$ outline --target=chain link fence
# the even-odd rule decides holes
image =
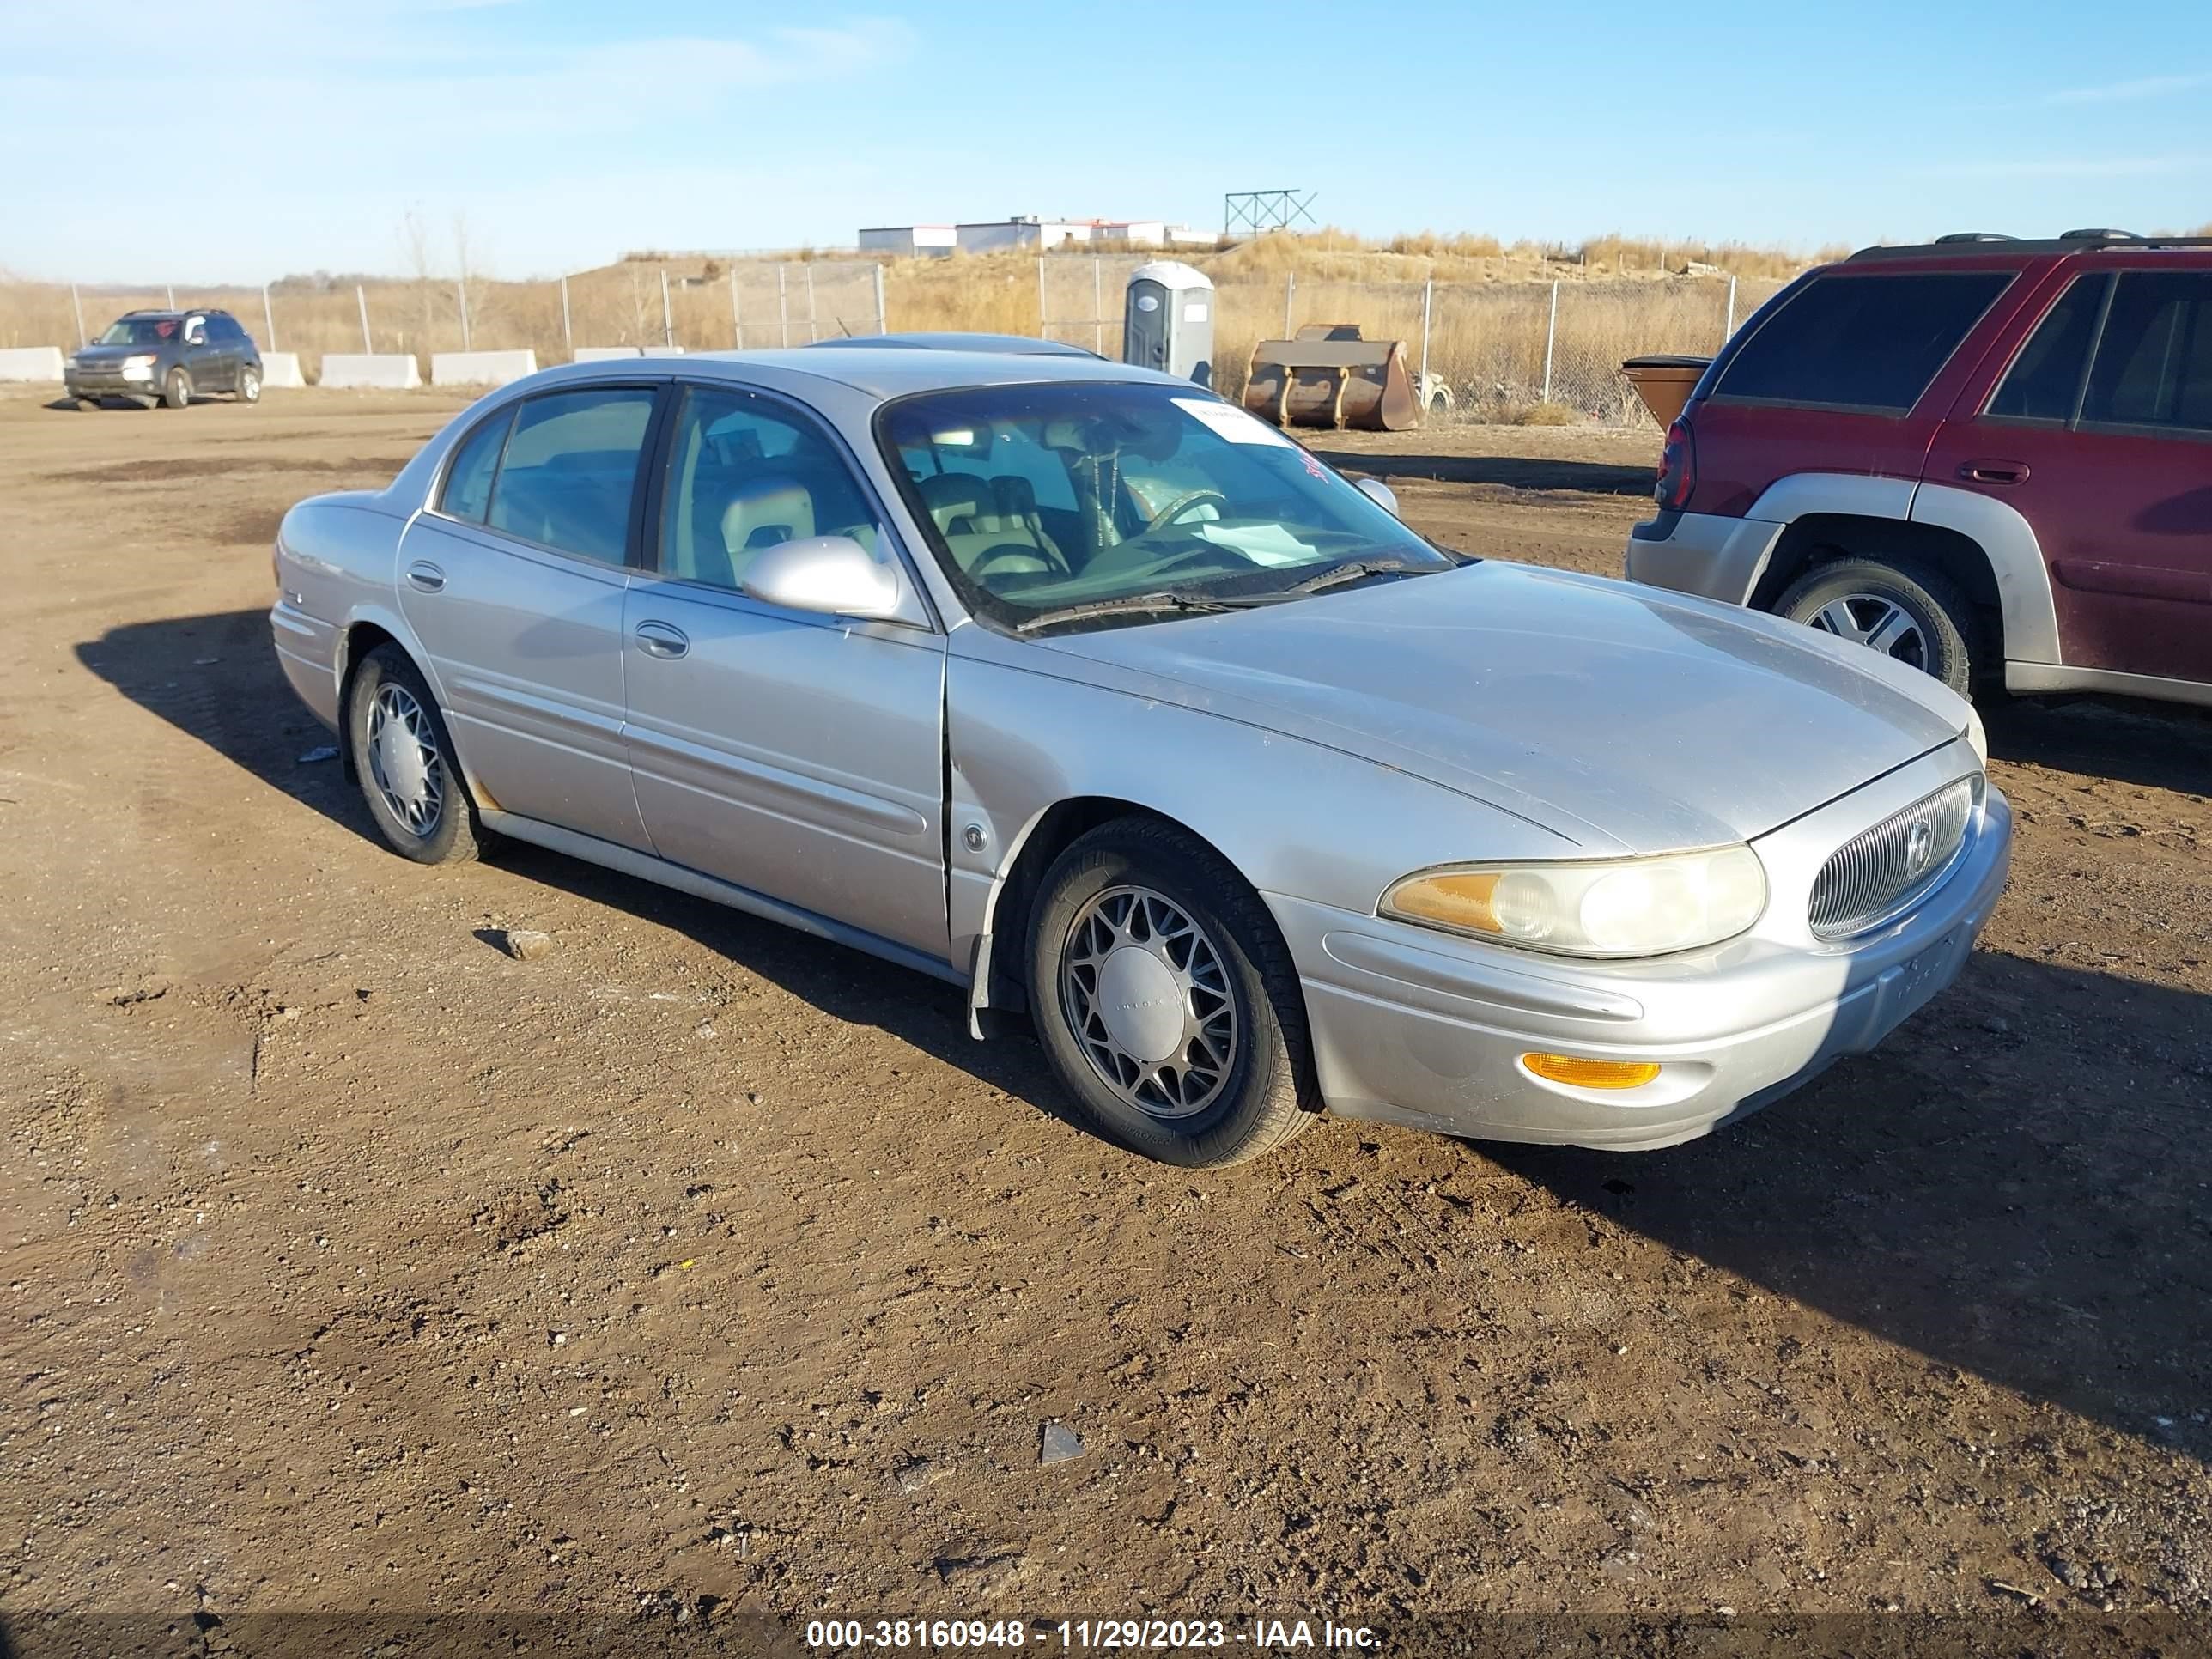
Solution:
[[[895,329],[975,329],[1041,336],[1120,357],[1124,290],[1133,272],[1156,255],[1136,252],[910,261],[683,258],[633,260],[591,272],[548,280],[293,278],[269,286],[73,289],[69,284],[0,283],[0,345],[68,345],[92,337],[124,310],[183,305],[226,307],[264,350],[296,351],[312,380],[325,353],[365,351],[417,356],[469,349],[532,349],[542,365],[568,361],[578,348],[767,349]],[[1224,278],[1215,289],[1215,386],[1231,398],[1241,393],[1254,345],[1314,323],[1358,323],[1370,339],[1403,339],[1411,367],[1431,370],[1451,389],[1455,419],[1648,424],[1650,419],[1619,372],[1625,358],[1657,353],[1711,354],[1784,280],[1700,274],[1444,283]]]

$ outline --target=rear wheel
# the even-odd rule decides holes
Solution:
[[[166,407],[173,410],[184,409],[191,402],[193,395],[192,381],[189,372],[181,366],[171,370],[164,384],[161,401]]]
[[[477,811],[458,769],[447,726],[421,672],[398,646],[378,645],[363,658],[351,680],[345,711],[347,741],[366,804],[382,836],[395,851],[416,861],[429,864],[468,861],[477,855]]]
[[[246,404],[257,403],[261,393],[261,374],[258,367],[248,365],[240,368],[236,391],[237,401]]]
[[[1776,605],[1777,614],[1864,646],[1937,678],[1963,696],[1970,694],[1976,666],[1972,643],[1976,630],[1973,608],[1942,572],[1915,562],[1847,558],[1814,568],[1789,588]]]
[[[1257,896],[1233,867],[1195,839],[1170,825],[1127,818],[1097,828],[1068,847],[1048,870],[1030,922],[1028,994],[1042,1047],[1090,1128],[1130,1150],[1177,1165],[1212,1168],[1246,1161],[1285,1143],[1313,1121],[1319,1111],[1301,988],[1286,948]]]

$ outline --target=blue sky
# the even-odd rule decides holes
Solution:
[[[405,216],[428,227],[433,268],[450,269],[458,215],[478,268],[511,276],[601,264],[629,247],[722,248],[848,244],[858,225],[1039,213],[1219,222],[1224,190],[1298,185],[1316,191],[1321,219],[1372,234],[1425,228],[1571,241],[1603,232],[1816,246],[1980,228],[2043,234],[2083,224],[2166,228],[2212,222],[2212,5],[2196,0],[2091,5],[1763,0],[1763,3],[1334,3],[915,4],[588,3],[561,0],[0,0],[0,270],[75,280],[260,280],[297,270],[406,270]],[[137,94],[131,106],[86,106],[100,88]]]

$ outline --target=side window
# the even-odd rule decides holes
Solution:
[[[1820,405],[1901,414],[1914,405],[1957,347],[2012,279],[2011,272],[1831,275],[1813,279],[1737,350],[1716,387],[1716,397]]]
[[[210,335],[215,340],[228,343],[234,343],[245,338],[243,331],[234,320],[228,317],[210,318]]]
[[[484,522],[492,494],[494,478],[500,456],[514,417],[512,410],[481,424],[462,441],[448,467],[440,501],[441,510],[449,516],[478,524]]]
[[[2080,414],[2082,423],[2165,427],[2199,431],[2212,430],[2212,272],[2130,272],[2118,274]]]
[[[617,564],[625,559],[631,500],[655,393],[644,388],[606,388],[552,393],[526,401],[519,408],[490,496],[486,521],[489,527],[571,554]]]
[[[847,535],[875,552],[878,536],[875,514],[842,453],[811,422],[772,403],[742,392],[692,386],[687,392],[672,445],[661,532],[659,569],[670,577],[736,589],[759,551],[780,543],[818,535]]]
[[[2032,335],[1993,395],[1985,411],[1989,416],[2013,419],[2067,422],[2073,419],[2091,344],[2111,277],[2100,273],[2077,278],[2066,289]]]

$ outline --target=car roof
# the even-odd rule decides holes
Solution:
[[[2212,250],[2212,238],[2189,236],[2141,236],[2117,230],[2087,229],[2067,232],[2055,238],[2024,239],[1995,233],[1976,232],[1954,233],[1923,244],[1869,246],[1857,250],[1843,263],[1856,264],[1995,256],[2020,259],[2111,252],[2184,253]]]
[[[943,350],[961,350],[1018,355],[1053,356],[1097,358],[1102,354],[1071,343],[1033,337],[996,333],[945,331],[908,331],[864,337],[836,337],[811,342],[811,349],[827,348],[847,349],[882,348]]]
[[[840,385],[884,400],[916,392],[969,387],[1042,382],[1150,383],[1192,387],[1192,381],[1085,354],[1067,356],[969,349],[918,349],[903,346],[856,345],[833,352],[806,347],[759,351],[701,353],[659,361],[695,371],[724,369],[726,378],[742,380],[752,369],[771,369]],[[600,378],[636,373],[635,362],[618,360],[585,365]]]
[[[214,307],[170,309],[153,308],[137,309],[121,313],[118,320],[134,319],[180,319],[191,316],[230,316],[225,308]]]

